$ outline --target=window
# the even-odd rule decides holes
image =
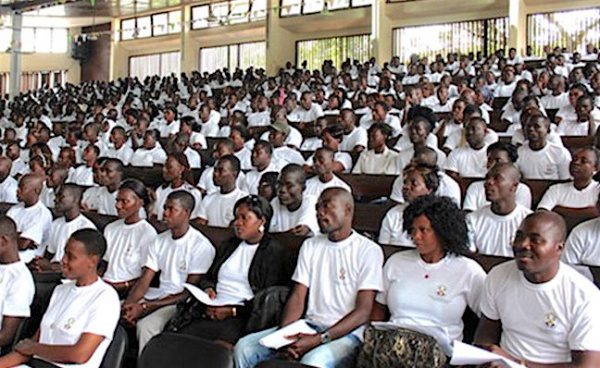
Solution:
[[[11,30],[7,28],[2,28],[4,29],[0,29],[0,52],[4,52],[8,50],[11,46],[12,40],[12,32]]]
[[[361,62],[368,60],[372,54],[370,36],[369,34],[343,37],[337,37],[322,39],[299,41],[296,44],[296,57],[297,65],[300,65],[305,59],[308,64],[307,66],[309,70],[320,69],[325,60],[332,60],[335,66],[339,67],[347,58],[359,60]]]
[[[263,20],[266,18],[266,0],[231,0],[227,1],[223,1],[210,4],[196,6],[192,7],[192,29],[199,29],[218,26],[251,22]]]
[[[532,46],[533,54],[537,56],[544,56],[545,54],[543,50],[545,46],[566,48],[573,52],[577,51],[585,55],[586,44],[598,45],[600,41],[600,8],[549,13],[531,14],[527,16],[527,44]]]
[[[129,40],[137,38],[145,38],[178,33],[181,31],[181,10],[176,10],[170,12],[158,13],[147,16],[121,20],[121,40]]]
[[[372,0],[300,0],[280,0],[280,17],[284,17],[305,14],[313,14],[321,12],[325,10],[325,5],[327,2],[327,10],[347,9],[353,7],[369,6],[372,4]]]
[[[439,53],[445,58],[448,53],[455,52],[462,54],[481,52],[486,56],[501,48],[505,48],[508,37],[508,18],[495,18],[493,19],[477,20],[444,24],[423,26],[398,28],[393,30],[394,46],[394,55],[398,55],[402,61],[409,61],[411,55],[418,55],[422,57],[427,57],[433,61]]]
[[[156,75],[163,76],[169,76],[174,72],[177,76],[180,72],[180,51],[175,52],[154,54],[141,56],[130,57],[129,62],[129,77],[137,77],[141,80],[148,76],[152,76]]]
[[[207,72],[211,73],[219,69],[228,68],[233,71],[237,68],[245,69],[251,66],[257,68],[264,68],[266,63],[266,42],[253,42],[251,43],[235,44],[209,48],[204,48],[200,49],[200,64],[199,66],[200,72]]]
[[[27,53],[66,53],[68,50],[68,30],[65,28],[22,28],[21,33],[21,51]],[[12,43],[12,31],[9,29],[2,29],[0,32],[0,52],[4,52],[9,48]]]

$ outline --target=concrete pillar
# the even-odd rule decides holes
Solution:
[[[386,61],[391,59],[393,50],[392,43],[392,28],[391,21],[386,14],[386,8],[387,4],[386,0],[374,0],[371,9],[371,38],[373,55],[381,65]]]
[[[275,75],[280,68],[284,67],[286,62],[291,61],[294,65],[295,61],[296,36],[291,32],[281,26],[282,19],[279,16],[279,0],[267,0],[266,29],[266,70],[268,75]]]
[[[527,43],[527,31],[526,27],[527,23],[527,14],[525,0],[509,0],[509,15],[508,19],[509,23],[509,36],[507,49],[514,47],[519,55],[525,55]]]
[[[9,83],[10,87],[10,97],[11,99],[17,96],[20,92],[21,59],[21,38],[22,18],[22,14],[14,11],[12,14],[12,28],[13,26],[10,61],[10,79]]]

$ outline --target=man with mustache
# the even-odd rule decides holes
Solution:
[[[529,367],[600,367],[600,340],[597,335],[600,330],[600,291],[590,282],[571,268],[560,262],[564,247],[567,230],[566,223],[560,215],[546,211],[538,211],[526,217],[516,234],[513,246],[515,261],[506,262],[491,270],[485,282],[481,306],[482,315],[474,343]]]

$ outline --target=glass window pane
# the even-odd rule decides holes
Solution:
[[[296,65],[300,65],[305,59],[308,63],[307,67],[311,70],[320,69],[325,60],[332,60],[335,66],[340,67],[342,62],[348,58],[363,61],[368,60],[372,55],[370,39],[370,35],[362,35],[312,40],[308,40],[297,42],[296,51]]]
[[[160,54],[153,54],[155,55],[150,55],[134,57],[130,57],[129,72],[130,77],[137,77],[141,80],[147,76],[159,75],[160,71]]]
[[[51,53],[66,53],[68,50],[68,29],[57,28],[52,30],[52,42]]]
[[[252,66],[256,69],[261,68],[265,68],[266,62],[266,42],[255,42],[253,43],[247,43],[239,45],[239,67],[244,70]]]
[[[251,7],[250,20],[250,21],[261,20],[266,18],[266,0],[253,0]]]
[[[372,5],[372,0],[352,0],[352,6],[354,7],[358,7],[363,6]]]
[[[192,29],[197,29],[204,28],[208,27],[209,7],[208,5],[203,5],[201,6],[197,6],[192,8]]]
[[[211,8],[212,14],[209,15],[209,22],[210,26],[216,26],[226,24],[229,13],[229,5],[226,1],[221,3],[211,4]]]
[[[0,52],[6,52],[7,49],[11,46],[12,38],[12,30],[7,28],[3,28],[5,29],[0,29]]]
[[[324,9],[324,1],[322,0],[304,0],[303,14],[313,13],[320,12]]]
[[[348,8],[350,5],[350,0],[330,0],[328,3],[328,9],[332,10],[337,9]]]
[[[169,12],[169,20],[168,33],[179,33],[181,30],[181,12],[182,11],[179,10],[175,11]]]
[[[167,33],[167,29],[168,17],[167,13],[162,13],[160,14],[156,14],[152,16],[153,28],[153,34],[154,36],[163,35]]]
[[[137,18],[138,38],[140,38],[151,37],[152,33],[151,32],[151,20],[150,16],[145,16],[147,17],[143,17]]]
[[[248,21],[249,1],[247,0],[235,0],[231,2],[231,12],[229,18],[229,23],[240,23]]]
[[[32,28],[22,28],[21,35],[21,50],[24,52],[34,52],[35,50],[35,40],[34,29]]]
[[[176,51],[178,52],[164,53],[160,55],[161,62],[160,71],[160,76],[170,76],[173,72],[177,76],[179,76],[180,70],[180,51]]]
[[[228,67],[231,72],[235,71],[235,70],[238,66],[238,45],[230,45],[229,48],[229,63]]]
[[[48,28],[35,28],[35,52],[42,53],[49,53],[51,50],[52,30]]]
[[[296,15],[300,14],[301,8],[301,4],[302,0],[281,0],[281,15],[282,17],[287,16]]]
[[[200,52],[200,73],[207,72],[211,73],[219,69],[221,69],[228,66],[228,46],[221,46],[223,47],[202,48]]]
[[[135,28],[135,19],[126,19],[128,20],[123,20],[121,23],[121,35],[122,33],[121,39],[124,40],[129,40],[134,38]]]

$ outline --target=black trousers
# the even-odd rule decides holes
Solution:
[[[233,317],[220,321],[215,321],[207,318],[197,319],[181,329],[180,333],[186,334],[210,340],[223,340],[235,345],[240,338],[245,335],[245,329],[247,322],[246,318]]]

